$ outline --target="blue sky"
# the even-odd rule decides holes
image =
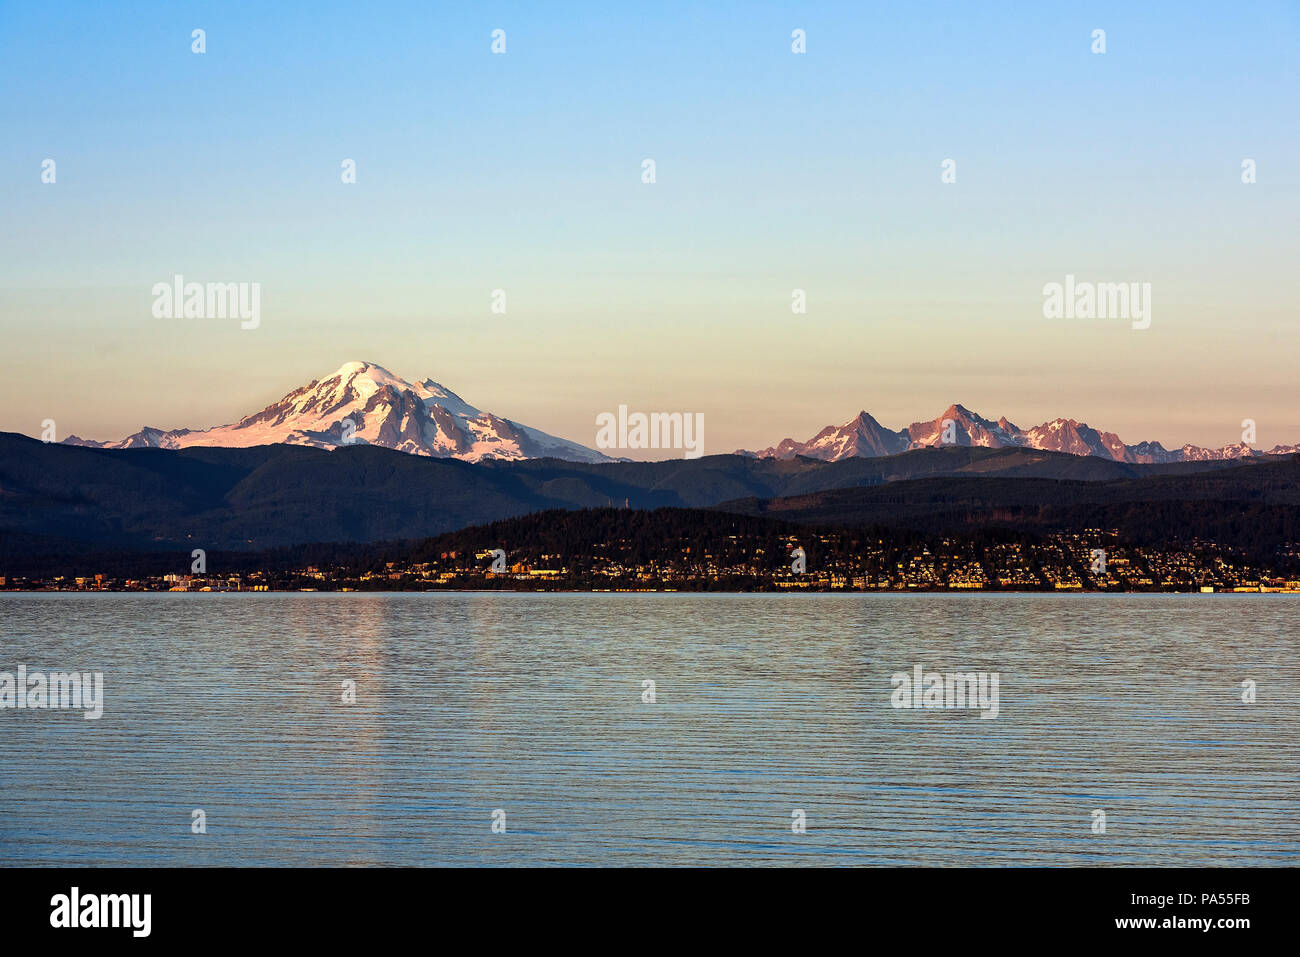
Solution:
[[[1300,16],[1295,3],[1007,4],[657,4],[637,10],[607,4],[195,3],[0,5],[0,319],[6,344],[0,429],[35,433],[52,416],[61,432],[114,438],[145,425],[201,427],[231,421],[353,358],[375,361],[408,378],[434,377],[479,406],[591,445],[596,413],[619,406],[705,412],[710,451],[765,446],[868,410],[893,428],[936,415],[952,401],[1026,426],[1067,414],[1138,440],[1238,442],[1241,418],[1257,419],[1260,445],[1300,441],[1295,397]],[[1153,284],[1153,326],[1044,320],[1041,287],[1066,275]],[[218,320],[155,320],[149,288],[179,272],[198,281],[260,281],[263,323],[252,331]],[[791,289],[807,289],[808,314],[790,314]],[[508,291],[507,315],[489,313],[492,289]],[[357,184],[339,182],[342,159],[357,161]],[[807,31],[807,54],[789,52],[793,28]],[[1240,183],[1244,157],[1257,161],[1258,183]],[[40,182],[43,159],[57,160],[57,184]],[[943,159],[956,159],[957,183],[939,182]],[[642,159],[656,160],[657,183],[640,183]],[[206,30],[207,53],[191,53],[191,29]],[[494,28],[506,30],[507,54],[489,52]],[[1094,28],[1106,29],[1106,54],[1089,51]]]

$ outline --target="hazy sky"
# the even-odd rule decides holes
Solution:
[[[1115,3],[737,4],[335,3],[0,3],[0,429],[39,434],[41,419],[55,418],[59,433],[114,439],[144,426],[200,428],[232,421],[354,358],[374,361],[409,379],[433,377],[477,406],[592,446],[601,410],[704,412],[708,453],[806,438],[865,409],[892,428],[935,417],[952,402],[1028,427],[1062,414],[1137,440],[1218,445],[1239,441],[1243,417],[1258,421],[1258,446],[1300,441],[1297,389],[1300,196],[1300,16],[1296,3]],[[150,287],[179,273],[192,280],[261,283],[261,326],[243,331],[236,320],[154,319]],[[1152,283],[1151,328],[1134,331],[1126,320],[1044,319],[1042,287],[1069,274],[1081,280]],[[792,289],[807,290],[807,314],[791,314]],[[191,53],[192,29],[206,30],[206,54]],[[791,53],[793,29],[806,30],[807,54]],[[340,163],[356,160],[357,183],[340,182]],[[489,311],[496,288],[507,291],[507,314]],[[44,159],[57,161],[57,182],[40,182]],[[1257,183],[1241,183],[1244,158],[1256,161]],[[506,54],[490,52],[495,28],[506,30]],[[941,183],[942,161],[956,160],[956,183]],[[656,161],[656,183],[641,183],[644,158]],[[1106,53],[1090,52],[1096,28],[1106,30]]]

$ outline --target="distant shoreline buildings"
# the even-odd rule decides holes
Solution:
[[[314,592],[509,590],[531,591],[914,592],[1175,592],[1300,593],[1300,572],[1263,567],[1216,543],[1197,542],[1185,548],[1136,546],[1119,542],[1114,533],[1094,531],[1048,535],[1032,543],[1016,541],[980,544],[953,538],[903,544],[881,539],[846,551],[833,534],[785,535],[776,547],[768,540],[732,534],[715,552],[682,543],[662,543],[651,557],[630,558],[631,543],[624,540],[598,542],[582,555],[520,554],[492,564],[493,549],[450,550],[417,559],[334,565],[316,563],[275,570],[250,565],[224,574],[115,575],[103,572],[49,576],[0,576],[1,591],[154,592]],[[811,553],[804,571],[795,571],[789,556],[806,545]],[[1296,548],[1283,557],[1295,559]]]

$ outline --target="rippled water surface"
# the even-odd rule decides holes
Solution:
[[[918,595],[911,596],[479,595],[0,595],[0,669],[103,671],[106,713],[96,722],[69,711],[0,710],[0,865],[631,864],[1039,865],[1054,864],[1294,865],[1300,862],[1300,671],[1296,662],[1299,602],[1290,596]],[[889,676],[918,664],[929,670],[999,672],[1000,714],[990,721],[974,711],[894,709]],[[208,834],[191,834],[191,811],[206,812]],[[1242,703],[1244,679],[1257,681],[1257,703]],[[340,701],[345,680],[356,681],[356,704]],[[806,814],[807,833],[792,833],[793,811]],[[655,681],[656,703],[641,702],[645,680]],[[505,811],[506,833],[491,830],[495,809]],[[1092,832],[1097,809],[1106,813],[1105,834]]]

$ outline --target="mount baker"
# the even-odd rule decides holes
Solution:
[[[615,461],[598,451],[477,409],[432,379],[412,383],[400,378],[375,363],[355,361],[286,395],[279,401],[233,424],[203,430],[146,428],[117,442],[99,442],[72,436],[64,440],[66,444],[106,448],[181,448],[189,446],[246,447],[279,443],[329,448],[352,444],[375,445],[419,455],[459,459],[473,463],[486,459],[516,460],[549,457],[582,462]]]

